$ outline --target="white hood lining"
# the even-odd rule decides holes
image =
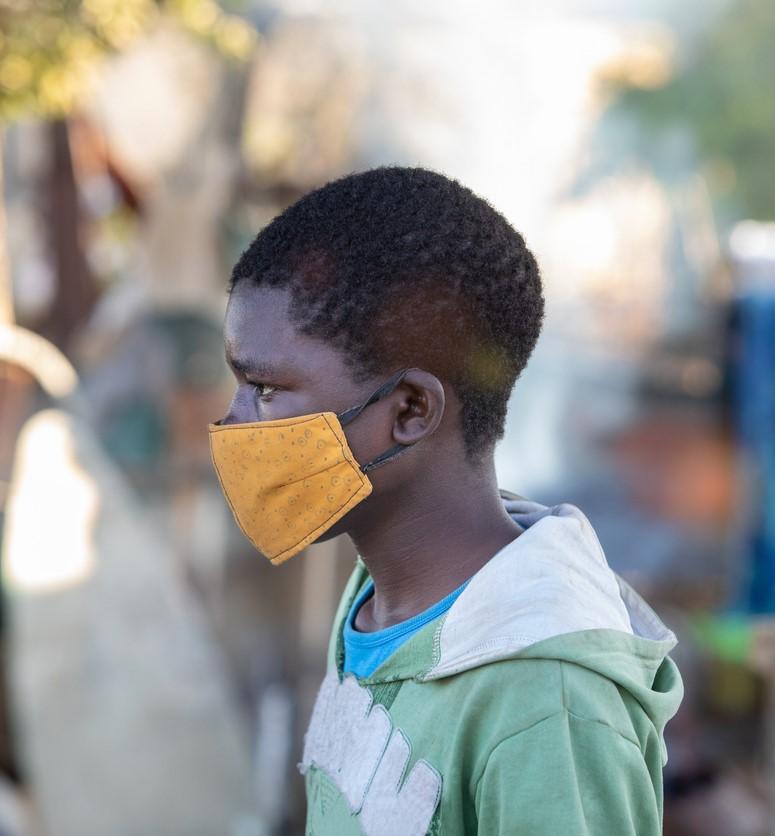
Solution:
[[[436,636],[436,664],[421,678],[436,679],[512,655],[517,651],[534,643],[557,635],[598,628],[613,629],[655,641],[676,640],[674,635],[634,589],[610,569],[597,536],[589,520],[577,506],[565,502],[551,507],[529,500],[504,498],[504,507],[523,532],[494,555],[474,576],[448,612]]]

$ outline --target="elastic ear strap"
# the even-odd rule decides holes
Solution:
[[[362,411],[367,407],[393,391],[398,385],[410,368],[400,370],[383,383],[366,401],[361,404],[345,411],[336,416],[343,427],[359,416]]]
[[[361,471],[365,473],[374,469],[386,463],[396,457],[401,453],[409,449],[412,445],[397,444],[378,456],[374,459],[366,464],[360,467]]]

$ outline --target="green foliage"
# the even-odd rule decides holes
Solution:
[[[735,214],[764,219],[775,219],[775,3],[770,0],[738,0],[707,34],[683,66],[666,86],[653,90],[631,89],[623,91],[618,106],[636,117],[639,124],[652,136],[663,137],[672,130],[688,129],[708,174],[708,180],[716,198],[726,204],[734,204]]]
[[[225,13],[218,5],[210,0],[40,0],[0,0],[0,118],[11,119],[30,113],[53,116],[65,115],[72,110],[86,93],[101,60],[108,54],[125,48],[164,19],[173,20],[189,32],[210,42],[225,55],[239,59],[249,55],[255,41],[255,32],[246,21]]]

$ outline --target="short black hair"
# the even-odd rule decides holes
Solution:
[[[532,352],[541,331],[545,305],[538,266],[520,234],[490,204],[454,179],[421,167],[382,166],[336,179],[302,197],[270,222],[255,238],[233,269],[230,289],[243,280],[291,290],[291,316],[300,333],[323,339],[341,350],[356,382],[409,366],[426,369],[451,386],[461,402],[461,429],[468,460],[475,462],[503,436],[509,395]]]

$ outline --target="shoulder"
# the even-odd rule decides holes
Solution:
[[[461,714],[475,727],[477,738],[484,743],[484,757],[502,741],[534,727],[546,720],[565,715],[583,723],[595,723],[607,727],[614,733],[642,748],[653,730],[644,710],[633,696],[602,674],[565,660],[533,658],[515,658],[492,663],[449,678],[447,686],[459,691]]]

